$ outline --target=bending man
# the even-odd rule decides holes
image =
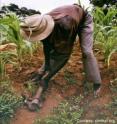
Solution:
[[[75,40],[77,35],[79,36],[81,49],[83,58],[83,62],[85,73],[85,82],[90,81],[88,82],[92,81],[94,85],[94,93],[98,93],[100,89],[101,79],[96,59],[94,56],[92,49],[93,45],[93,20],[91,16],[80,6],[76,4],[72,4],[74,5],[68,5],[59,7],[44,15],[35,15],[25,18],[24,23],[21,23],[21,33],[24,38],[28,40],[35,41],[41,41],[43,44],[43,49],[45,57],[45,60],[42,67],[39,69],[38,73],[33,79],[34,81],[38,81],[40,85],[34,98],[29,106],[29,109],[34,109],[33,106],[34,105],[39,103],[39,100],[42,93],[44,91],[47,89],[49,80],[65,65],[69,58],[71,54]]]

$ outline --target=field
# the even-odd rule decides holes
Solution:
[[[51,112],[53,108],[58,106],[63,100],[73,97],[73,96],[82,97],[80,102],[79,104],[83,111],[81,118],[83,120],[87,119],[90,120],[104,119],[109,121],[110,120],[116,120],[116,116],[114,114],[115,109],[109,108],[109,106],[113,101],[117,94],[114,90],[116,87],[116,79],[114,82],[114,78],[115,80],[117,76],[117,61],[116,59],[117,55],[116,53],[114,54],[111,62],[111,66],[108,68],[106,64],[104,62],[104,57],[97,54],[96,57],[98,60],[100,70],[102,78],[102,86],[101,97],[99,98],[94,98],[91,90],[92,89],[92,85],[88,86],[90,90],[87,92],[89,93],[84,95],[83,82],[82,84],[83,76],[83,72],[80,48],[78,42],[75,45],[73,52],[69,61],[65,67],[50,81],[49,88],[45,95],[46,100],[44,102],[43,106],[39,111],[35,113],[31,112],[28,111],[26,107],[23,106],[17,110],[16,114],[11,123],[12,124],[18,124],[22,123],[27,124],[32,124],[35,119],[38,118],[44,118],[48,115],[51,115]],[[22,70],[18,72],[17,70],[13,69],[11,65],[7,65],[7,72],[9,76],[13,83],[13,86],[17,93],[20,94],[25,91],[24,83],[29,79],[30,73],[31,73],[37,70],[41,65],[43,61],[43,56],[42,49],[41,45],[36,52],[34,54],[30,61],[29,62],[30,56],[26,55],[28,56],[25,57],[27,61],[23,62],[21,66]],[[31,87],[29,91],[33,91],[33,87]]]
[[[37,43],[31,44],[27,41],[23,41],[19,34],[19,21],[17,17],[12,13],[11,16],[0,19],[0,32],[1,30],[0,45],[0,96],[0,124],[8,124],[6,123],[15,124],[64,124],[75,124],[80,123],[95,124],[93,123],[102,124],[116,124],[117,118],[117,56],[117,36],[116,34],[117,28],[114,21],[113,25],[108,22],[113,20],[111,17],[117,13],[112,8],[107,12],[111,12],[110,16],[108,13],[106,18],[106,15],[102,22],[103,15],[102,10],[98,8],[94,14],[95,20],[94,27],[95,25],[94,40],[94,46],[93,50],[96,57],[98,61],[100,71],[102,79],[102,87],[100,95],[101,96],[96,98],[93,96],[92,83],[88,84],[86,89],[84,89],[83,84],[84,73],[83,69],[82,58],[82,54],[79,45],[79,41],[75,41],[73,52],[68,62],[65,66],[49,83],[49,88],[44,95],[44,100],[42,108],[34,112],[30,112],[25,106],[23,100],[22,94],[34,95],[37,86],[30,84],[30,77],[31,73],[37,71],[37,69],[41,67],[44,57],[41,43]],[[29,81],[28,85],[25,84]],[[114,14],[112,15],[112,9]],[[15,22],[12,22],[15,18]]]

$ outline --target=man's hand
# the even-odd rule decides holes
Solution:
[[[37,72],[33,72],[31,75],[31,78],[32,82],[39,83],[44,74],[44,73],[41,74]]]

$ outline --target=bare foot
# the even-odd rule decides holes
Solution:
[[[32,111],[36,111],[40,108],[42,107],[42,102],[38,99],[34,99],[31,101],[26,101],[26,104],[28,108],[28,110]]]
[[[95,92],[94,90],[94,97],[97,98],[101,97],[101,89],[103,88],[99,87]]]

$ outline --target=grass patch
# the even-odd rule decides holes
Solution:
[[[8,124],[10,123],[10,119],[14,116],[16,110],[23,102],[22,97],[16,94],[16,93],[13,89],[11,85],[11,82],[9,81],[4,81],[0,82],[0,124]]]
[[[47,117],[48,118],[40,119],[35,119],[37,120],[33,123],[35,124],[75,124],[79,123],[79,120],[83,112],[83,108],[79,107],[81,106],[79,105],[82,98],[82,96],[78,97],[74,97],[76,96],[69,98],[69,99],[64,101],[59,104],[59,106],[53,109],[53,113],[52,115]]]
[[[71,73],[66,70],[64,72],[64,79],[69,83],[67,84],[72,84],[70,85],[75,84],[77,83],[77,81],[75,77],[74,74]]]
[[[111,110],[113,110],[113,115],[117,117],[117,96],[115,97],[114,97],[112,102],[111,105]]]
[[[117,117],[117,78],[116,78],[109,83],[111,83],[111,87],[110,88],[112,92],[113,96],[112,94],[112,101],[110,105],[109,106],[109,107],[113,113],[114,116]]]

